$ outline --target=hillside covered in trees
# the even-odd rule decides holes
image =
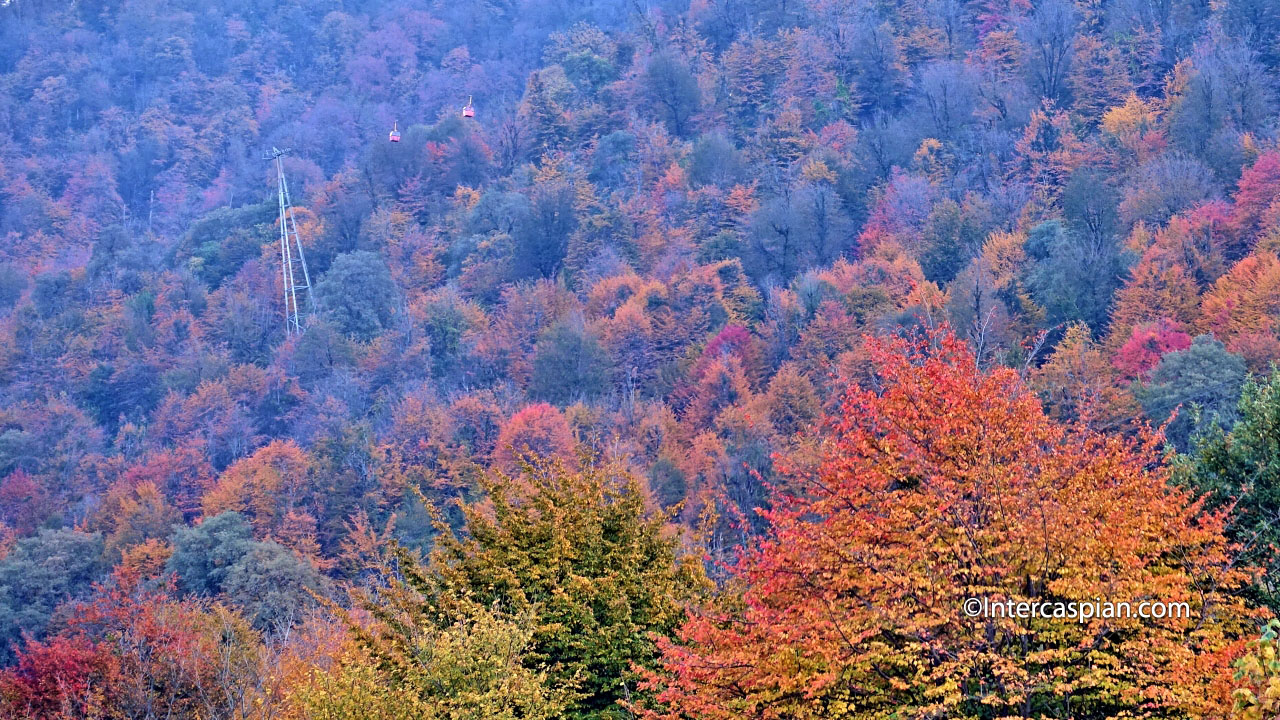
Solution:
[[[40,720],[509,719],[1270,718],[1280,705],[1280,389],[1280,5],[1273,0],[396,0],[0,1],[0,717]],[[964,618],[969,597],[1062,602],[1099,599],[1187,601],[1192,619]],[[280,149],[311,289],[299,291],[300,333],[287,329],[275,149]]]

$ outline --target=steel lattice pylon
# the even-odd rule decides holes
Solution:
[[[267,159],[275,160],[279,203],[279,233],[286,334],[291,335],[303,332],[303,315],[311,308],[312,303],[310,279],[292,208],[288,187],[283,168],[283,158],[289,151],[273,147]],[[304,296],[301,305],[299,301],[299,290]]]

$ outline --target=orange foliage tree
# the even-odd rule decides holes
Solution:
[[[1046,414],[1056,421],[1083,423],[1091,427],[1114,429],[1127,423],[1140,412],[1131,393],[1126,390],[1103,349],[1093,338],[1087,326],[1078,323],[1067,327],[1049,359],[1031,372],[1028,381],[1043,403]]]
[[[1231,351],[1243,354],[1253,371],[1264,371],[1280,350],[1280,322],[1275,318],[1280,309],[1280,259],[1273,253],[1264,252],[1248,256],[1232,267],[1228,273],[1220,277],[1202,301],[1202,326],[1224,342]]]
[[[575,445],[572,432],[564,413],[547,403],[536,403],[527,406],[515,413],[500,431],[494,455],[495,465],[506,471],[515,470],[521,462],[533,456],[553,457],[565,460],[572,459]]]
[[[1013,370],[978,371],[972,351],[950,335],[937,334],[917,344],[901,340],[869,343],[883,392],[852,388],[847,393],[817,469],[793,479],[798,491],[776,498],[767,538],[740,556],[730,597],[691,615],[675,640],[664,644],[663,669],[647,677],[658,702],[642,709],[650,720],[755,718],[1026,717],[1212,716],[1229,705],[1230,660],[1252,628],[1244,602],[1230,594],[1246,577],[1234,566],[1219,516],[1202,517],[1193,499],[1171,486],[1157,456],[1157,437],[1133,442],[1050,420]],[[1078,622],[1064,619],[967,618],[961,608],[966,598],[1039,602],[1164,600],[1190,603],[1194,618],[1155,620],[1121,617]]]
[[[290,511],[308,499],[308,475],[311,469],[311,463],[306,453],[294,442],[277,440],[229,467],[203,499],[204,516],[210,517],[226,511],[238,511],[248,516],[257,530],[264,531],[276,527]]]
[[[1168,257],[1160,248],[1151,248],[1131,270],[1126,284],[1115,293],[1111,317],[1111,338],[1117,346],[1127,341],[1136,326],[1166,318],[1181,324],[1191,324],[1196,319],[1197,286],[1194,278],[1184,263]]]

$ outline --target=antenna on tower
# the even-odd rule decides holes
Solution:
[[[283,150],[273,147],[270,153],[263,157],[267,160],[274,160],[277,172],[279,212],[279,236],[284,303],[286,335],[300,334],[303,328],[302,317],[304,311],[299,302],[299,291],[303,292],[306,311],[312,307],[311,283],[295,220],[283,167],[283,157],[290,152],[288,148]]]

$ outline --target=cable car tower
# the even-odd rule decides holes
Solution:
[[[307,267],[297,228],[283,167],[283,157],[290,151],[273,147],[271,152],[263,158],[274,161],[276,166],[279,210],[279,232],[286,336],[300,334],[303,329],[303,314],[312,308],[312,290]],[[299,292],[304,296],[300,305]]]

